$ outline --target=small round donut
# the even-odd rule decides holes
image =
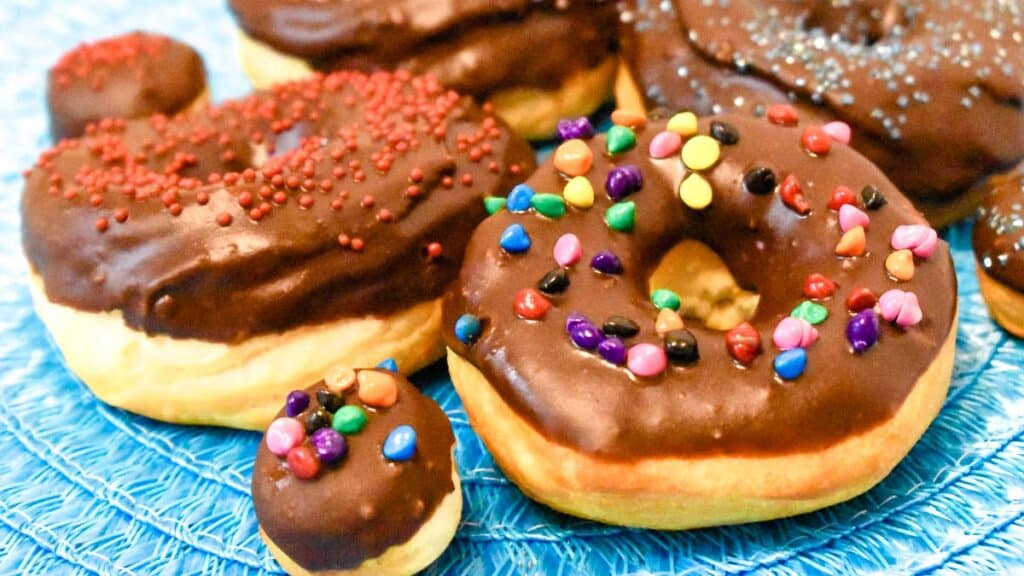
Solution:
[[[988,192],[983,196],[973,234],[973,245],[977,261],[977,269],[980,289],[994,319],[1012,334],[1024,338],[1024,163],[1014,171],[1003,176],[990,179]]]
[[[979,197],[977,184],[990,175],[1008,169],[1024,157],[1024,18],[1015,3],[965,0],[860,0],[852,3],[823,0],[734,0],[724,4],[687,0],[631,0],[624,5],[622,33],[625,63],[616,90],[620,107],[686,109],[705,115],[733,109],[762,115],[770,104],[792,103],[805,118],[816,118],[824,124],[837,119],[853,127],[850,144],[874,162],[937,225],[944,225],[972,213]]]
[[[206,103],[208,96],[203,62],[198,53],[188,45],[162,35],[142,32],[128,34],[81,45],[63,55],[48,73],[47,96],[51,134],[54,141],[82,136],[89,125],[111,117],[139,118],[159,114],[171,116],[185,111],[197,109]]]
[[[443,85],[494,103],[499,114],[521,135],[532,140],[552,137],[559,118],[590,114],[610,97],[617,63],[616,47],[617,13],[614,2],[587,0],[555,3],[520,0],[491,3],[426,3],[407,0],[370,1],[230,0],[241,31],[239,47],[243,66],[257,88],[306,76],[314,70],[399,68],[436,75]]]
[[[105,122],[82,140],[66,140],[42,154],[26,177],[22,206],[24,247],[31,269],[35,306],[72,370],[105,402],[157,419],[258,429],[270,421],[282,393],[314,380],[332,364],[371,365],[393,356],[402,370],[413,371],[439,358],[444,350],[440,332],[440,295],[459,270],[462,253],[474,226],[487,215],[481,198],[503,194],[533,169],[533,152],[493,114],[429,78],[400,73],[339,72],[285,85],[173,120],[163,117]]]
[[[614,524],[673,529],[755,521],[802,513],[848,499],[876,485],[903,458],[937,414],[951,379],[957,308],[956,281],[948,246],[879,170],[850,147],[822,136],[821,129],[788,109],[786,126],[736,113],[700,119],[690,113],[613,128],[604,136],[564,141],[525,185],[510,194],[506,208],[482,223],[471,240],[458,282],[445,297],[444,321],[451,376],[473,426],[506,474],[532,498],[570,514]]]
[[[448,418],[438,405],[423,395],[401,375],[385,370],[356,370],[341,368],[332,371],[324,381],[287,395],[284,407],[269,427],[258,449],[252,477],[252,495],[262,538],[283,568],[292,576],[325,575],[407,575],[420,571],[441,555],[453,537],[461,519],[462,495],[453,453],[455,441]]]

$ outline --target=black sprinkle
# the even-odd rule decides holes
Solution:
[[[320,407],[308,414],[305,420],[305,427],[307,434],[311,434],[317,430],[323,428],[332,426],[332,414],[322,407]]]
[[[671,331],[665,334],[664,341],[664,345],[667,355],[673,362],[687,364],[695,362],[699,359],[699,351],[697,341],[693,333],[685,329]]]
[[[610,336],[616,336],[624,338],[629,338],[636,335],[639,331],[639,327],[634,321],[622,316],[610,316],[602,326],[604,334]]]
[[[559,267],[550,271],[539,281],[538,286],[541,291],[548,294],[556,294],[564,292],[568,288],[570,281],[567,272],[563,269]]]
[[[870,210],[875,210],[887,204],[887,200],[881,192],[875,186],[868,185],[863,188],[861,195],[862,201],[865,207]]]
[[[318,390],[316,394],[318,401],[322,407],[332,414],[338,410],[344,403],[343,398],[339,395],[335,394],[328,390]]]
[[[740,141],[740,135],[736,128],[727,123],[719,121],[713,121],[711,124],[711,136],[722,144],[725,145],[734,145]]]
[[[775,175],[771,169],[764,167],[754,167],[745,173],[743,181],[744,186],[748,192],[758,195],[764,195],[773,193],[777,185],[777,180]]]

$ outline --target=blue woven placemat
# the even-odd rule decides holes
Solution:
[[[180,37],[203,51],[217,99],[243,94],[248,88],[235,60],[230,18],[220,0],[181,2],[122,0],[99,2],[4,0],[0,5],[0,129],[4,153],[0,157],[0,574],[275,574],[281,570],[260,543],[247,486],[259,434],[159,424],[102,405],[68,372],[31,308],[20,250],[18,208],[22,171],[47,144],[43,92],[45,70],[62,52],[80,41],[141,27]],[[943,412],[913,452],[884,483],[863,497],[815,514],[764,524],[678,533],[662,533],[603,526],[560,515],[527,501],[501,474],[471,429],[441,365],[416,377],[451,417],[459,440],[458,463],[464,480],[466,504],[463,523],[452,546],[427,572],[434,574],[501,574],[834,573],[855,571],[885,573],[982,573],[1024,569],[1024,344],[1008,337],[991,322],[978,293],[966,224],[949,231],[960,280],[961,312],[955,379]]]

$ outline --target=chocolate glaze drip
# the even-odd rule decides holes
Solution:
[[[1014,289],[1024,293],[1024,163],[1011,173],[993,178],[988,185],[989,189],[978,211],[978,218],[974,228],[973,243],[976,256],[985,272]]]
[[[263,530],[280,549],[304,568],[315,571],[349,569],[380,555],[390,547],[405,543],[423,526],[443,499],[454,490],[451,455],[454,439],[448,419],[438,406],[400,376],[395,374],[399,389],[398,402],[388,409],[366,408],[357,399],[358,385],[346,393],[346,403],[360,406],[368,412],[368,423],[361,432],[347,437],[348,453],[340,462],[323,466],[317,478],[303,481],[292,476],[285,461],[270,452],[265,441],[260,443],[253,471],[252,494],[258,520]],[[381,449],[388,434],[399,425],[411,425],[417,434],[417,454],[407,462],[389,462],[382,454]],[[306,390],[312,398],[308,409],[299,416],[300,420],[321,406],[315,392],[327,388],[321,381]]]
[[[724,5],[688,0],[669,2],[630,0],[623,14],[624,52],[650,106],[690,109],[705,115],[732,108],[757,111],[766,103],[792,100],[806,116],[843,120],[855,127],[853,145],[881,168],[904,192],[916,198],[939,201],[955,196],[989,173],[1010,167],[1024,155],[1024,16],[1011,3],[921,0],[864,2],[737,0]]]
[[[204,67],[200,56],[190,46],[161,35],[136,32],[130,34],[79,46],[64,55],[49,72],[47,90],[51,135],[54,140],[81,136],[89,123],[97,122],[108,117],[144,117],[159,113],[173,115],[186,108],[206,90]]]
[[[468,0],[435,2],[395,1],[345,1],[311,2],[307,0],[231,0],[230,4],[243,31],[285,53],[307,59],[320,70],[405,68],[417,73],[434,73],[443,84],[480,97],[509,86],[558,87],[571,73],[592,68],[615,52],[617,11],[613,2],[596,0],[559,3],[550,1],[506,0],[491,2]]]
[[[23,244],[32,267],[43,279],[49,300],[85,311],[121,310],[129,326],[152,333],[227,342],[334,319],[392,312],[438,296],[457,272],[464,247],[474,226],[486,215],[480,198],[505,192],[533,167],[532,151],[491,114],[441,87],[434,79],[382,73],[370,76],[346,72],[280,87],[176,121],[160,119],[115,122],[80,141],[68,141],[45,153],[27,177],[23,201]],[[444,250],[439,258],[427,259],[424,248],[438,241]]]
[[[722,147],[722,160],[704,173],[715,192],[711,205],[701,213],[684,207],[676,191],[684,172],[678,156],[656,161],[647,156],[649,142],[665,123],[650,122],[634,150],[608,159],[604,135],[590,141],[595,166],[586,174],[599,196],[590,210],[572,210],[560,220],[503,211],[484,221],[472,238],[458,284],[446,297],[443,311],[447,345],[479,367],[508,406],[553,442],[602,458],[628,460],[643,456],[766,455],[822,449],[892,418],[951,332],[956,304],[956,282],[947,245],[943,241],[929,260],[919,261],[913,280],[900,284],[888,278],[884,266],[891,234],[897,225],[925,222],[882,173],[852,149],[836,143],[827,157],[812,157],[800,147],[801,128],[783,128],[745,115],[714,117],[735,127],[741,136],[737,145]],[[759,292],[761,299],[751,323],[759,331],[765,352],[747,369],[738,368],[726,350],[724,335],[690,320],[686,326],[696,337],[701,359],[689,366],[674,365],[657,378],[639,378],[573,346],[564,329],[568,314],[580,311],[599,327],[610,315],[625,316],[640,325],[640,334],[626,342],[662,344],[654,329],[657,311],[649,300],[648,276],[666,251],[682,239],[702,240],[722,257],[742,287]],[[794,382],[780,382],[774,375],[772,333],[776,324],[803,300],[802,285],[811,272],[825,274],[840,286],[836,295],[822,303],[831,315],[819,328],[820,340],[808,350],[808,370]],[[923,322],[907,331],[885,324],[879,343],[860,356],[852,354],[846,336],[848,293],[866,287],[878,295],[893,287],[916,292],[924,312]],[[516,318],[512,304],[516,291],[532,286],[555,265],[550,252],[558,237],[571,231],[582,241],[583,259],[569,270],[570,286],[564,293],[550,297],[553,306],[543,321],[531,322]],[[841,236],[835,212],[826,207],[832,192],[839,184],[857,190],[869,185],[878,187],[889,203],[870,213],[866,256],[849,259],[835,257],[834,248]],[[612,167],[635,163],[643,173],[643,189],[626,199],[636,203],[635,229],[627,234],[609,230],[602,218],[610,203],[602,185]],[[743,175],[754,166],[771,168],[780,182],[792,173],[799,178],[813,212],[802,218],[782,203],[778,194],[756,195],[742,189]],[[498,248],[499,234],[512,223],[523,224],[533,243],[527,255],[508,255]],[[466,312],[479,316],[485,326],[477,342],[468,348],[453,336],[454,320]],[[621,258],[625,271],[621,276],[605,276],[589,270],[590,257],[605,249]],[[537,191],[560,191],[566,180],[548,162],[527,183]],[[700,122],[701,134],[708,134],[711,118]]]

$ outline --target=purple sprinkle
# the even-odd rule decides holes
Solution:
[[[615,254],[609,251],[601,251],[594,256],[591,262],[591,267],[596,271],[605,274],[610,274],[615,275],[622,274],[623,268],[621,261]]]
[[[608,195],[612,200],[617,201],[641,189],[643,185],[643,178],[642,173],[638,167],[630,164],[617,167],[610,171],[606,179],[605,186]]]
[[[563,119],[558,121],[557,126],[557,131],[559,138],[563,141],[573,139],[591,139],[595,134],[595,130],[589,119],[585,117],[580,117],[575,119]]]
[[[579,313],[574,312],[569,314],[566,321],[565,326],[567,332],[571,332],[574,327],[580,324],[592,324],[587,317]]]
[[[866,309],[857,314],[849,320],[846,331],[847,337],[855,353],[862,353],[872,346],[878,341],[881,327],[879,318],[876,312],[872,309]]]
[[[611,363],[617,365],[625,365],[627,357],[627,351],[625,343],[617,337],[609,337],[601,342],[597,347],[597,351],[602,358]]]
[[[336,461],[343,457],[347,454],[348,447],[345,438],[337,432],[331,428],[321,428],[312,434],[311,442],[318,457],[322,462],[329,463]]]
[[[569,332],[570,339],[579,347],[586,350],[592,350],[598,347],[605,336],[598,330],[598,328],[589,322],[582,322],[573,326]]]
[[[297,390],[288,394],[286,401],[285,412],[288,417],[295,417],[302,413],[309,406],[310,400],[309,394],[304,391]]]

